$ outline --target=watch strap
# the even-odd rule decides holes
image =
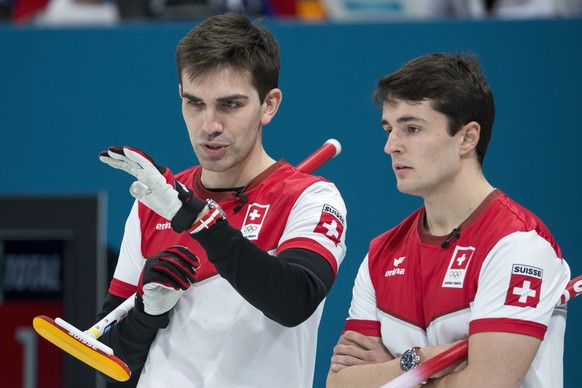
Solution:
[[[215,201],[209,199],[206,201],[209,208],[208,213],[201,218],[201,219],[194,223],[188,231],[189,234],[194,234],[199,232],[205,229],[208,229],[214,225],[217,221],[226,219],[226,215],[221,208]]]

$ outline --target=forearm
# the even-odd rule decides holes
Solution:
[[[327,378],[327,388],[354,388],[352,387],[365,388],[370,387],[377,388],[382,386],[391,380],[397,377],[403,373],[400,368],[400,358],[381,363],[373,364],[356,365],[344,368],[338,372],[330,371]]]
[[[520,388],[522,380],[517,377],[512,384],[503,376],[503,371],[499,371],[502,376],[498,376],[492,368],[471,368],[467,367],[462,370],[450,373],[442,377],[429,380],[426,384],[421,387],[426,388],[461,388],[468,387],[483,388],[493,387]]]
[[[468,365],[463,368],[464,364],[456,370],[441,377],[429,380],[422,388],[460,388],[469,387],[481,388],[494,387],[519,388],[523,382],[524,375],[515,369],[511,368],[511,362],[508,360],[509,366],[499,367],[484,364],[480,365]]]
[[[492,386],[489,380],[485,379],[480,380],[480,382],[478,378],[471,378],[470,373],[466,372],[458,372],[449,374],[443,377],[429,380],[427,384],[423,385],[423,388],[436,388],[445,387],[450,388],[471,386],[472,387],[490,387]]]
[[[467,362],[456,366],[454,370],[447,374],[442,378],[431,380],[427,387],[497,387],[518,388],[524,383],[524,379],[539,348],[541,340],[535,337],[518,334],[499,332],[485,332],[471,335],[469,339],[468,357]]]
[[[240,231],[221,221],[211,228],[192,235],[206,251],[208,258],[215,266],[218,272],[250,303],[276,322],[289,327],[296,326],[311,316],[328,293],[334,278],[333,270],[324,258],[312,252],[301,250],[287,250],[277,257],[270,255],[242,236]]]

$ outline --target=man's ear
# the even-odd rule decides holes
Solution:
[[[476,121],[471,121],[463,126],[460,131],[461,137],[460,151],[461,155],[465,155],[476,148],[480,137],[480,126]]]
[[[181,99],[183,95],[183,93],[182,95],[183,91],[182,85],[183,84],[179,83],[179,95]]]
[[[261,119],[261,123],[263,126],[269,124],[275,115],[282,101],[282,93],[280,89],[274,88],[266,94],[265,100],[263,104],[263,113]]]

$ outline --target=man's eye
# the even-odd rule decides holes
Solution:
[[[410,133],[416,133],[420,132],[421,128],[420,127],[411,126],[407,128]]]
[[[234,109],[239,107],[241,105],[236,101],[224,101],[223,104],[224,107],[230,109]]]
[[[198,106],[202,105],[202,102],[197,100],[187,100],[187,104],[193,106]]]

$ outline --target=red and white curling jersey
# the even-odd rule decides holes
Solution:
[[[171,229],[169,222],[136,201],[127,221],[119,259],[110,288],[112,294],[125,298],[134,294],[146,258],[170,246],[185,245],[200,258],[201,265],[197,272],[199,281],[183,294],[171,313],[169,327],[160,330],[150,349],[138,386],[155,388],[164,387],[312,387],[316,352],[317,332],[323,308],[323,302],[308,320],[293,328],[285,327],[268,318],[244,299],[219,275],[199,244],[186,233],[178,234]],[[238,212],[234,208],[242,202],[231,192],[213,192],[205,190],[200,181],[201,168],[194,167],[177,175],[179,181],[194,189],[196,196],[202,199],[211,198],[218,202],[225,212],[230,225],[240,229],[244,236],[266,251],[274,255],[291,248],[304,248],[318,253],[329,262],[335,273],[345,255],[346,210],[345,205],[335,185],[321,178],[302,173],[287,163],[278,162],[247,185],[243,193],[249,200]]]
[[[442,247],[446,237],[436,237],[423,232],[424,208],[419,209],[397,226],[371,241],[368,253],[359,270],[353,291],[353,297],[345,329],[357,331],[370,336],[379,336],[392,355],[397,357],[413,346],[423,346],[450,343],[478,332],[505,332],[529,335],[544,340],[526,376],[523,387],[562,387],[562,358],[566,316],[565,306],[555,307],[570,278],[570,270],[550,232],[536,216],[513,201],[499,190],[495,190],[459,228],[460,234]]]

